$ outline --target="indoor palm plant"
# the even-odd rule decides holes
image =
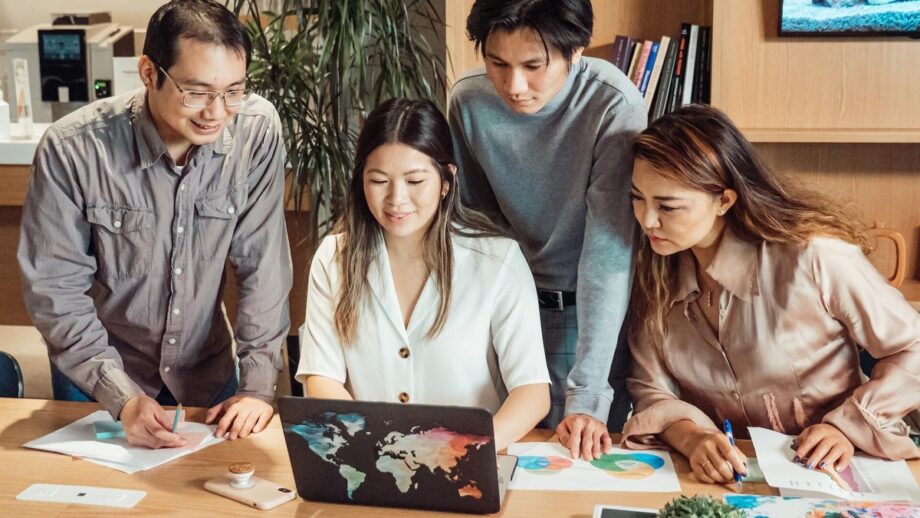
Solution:
[[[244,19],[253,43],[253,60],[249,71],[251,87],[274,104],[281,118],[288,155],[289,195],[299,211],[309,199],[311,241],[328,231],[341,207],[351,172],[356,136],[367,114],[381,101],[397,96],[430,98],[441,105],[446,87],[443,53],[433,44],[442,32],[443,24],[432,0],[227,0],[228,7]]]

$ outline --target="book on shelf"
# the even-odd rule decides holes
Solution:
[[[639,57],[639,53],[641,55],[643,43],[640,41],[636,41],[632,49],[632,54],[630,60],[630,64],[626,72],[628,78],[632,79]]]
[[[651,43],[651,47],[644,71],[643,72],[639,87],[640,92],[644,95],[647,91],[649,84],[659,52],[660,44],[659,42],[648,42]]]
[[[692,103],[693,90],[695,82],[694,81],[697,57],[699,26],[693,23],[690,28],[690,33],[687,47],[686,68],[683,78],[683,88],[681,94],[680,106]]]
[[[632,81],[637,88],[641,87],[642,78],[644,74],[647,61],[654,43],[650,41],[644,41],[642,44],[642,50],[631,76],[630,77]]]
[[[647,87],[644,92],[644,98],[647,109],[651,109],[655,94],[659,86],[661,76],[670,48],[670,43],[671,39],[667,36],[663,36],[658,46],[656,53],[656,58],[649,77]]]
[[[706,88],[707,69],[709,66],[709,42],[710,28],[706,27],[700,26],[699,35],[697,38],[696,53],[696,66],[693,75],[693,92],[690,96],[690,102],[696,103],[709,102],[703,100]]]
[[[711,27],[707,26],[701,26],[700,31],[700,44],[698,52],[701,65],[697,69],[698,82],[700,93],[697,102],[708,104],[710,103],[711,65]]]
[[[628,36],[618,35],[615,39],[613,49],[612,61],[619,69],[625,73],[629,72],[628,71],[634,45],[635,45],[636,39]]]
[[[653,93],[655,97],[650,114],[650,120],[655,120],[665,113],[669,102],[675,66],[678,50],[678,41],[674,40],[669,43],[662,67],[661,74],[658,82],[657,91]]]
[[[687,48],[689,44],[689,40],[691,24],[683,23],[681,29],[677,57],[675,62],[671,88],[667,105],[664,111],[666,113],[673,111],[680,106],[680,102],[682,97],[683,79],[686,70]]]

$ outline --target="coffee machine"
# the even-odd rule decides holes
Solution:
[[[33,119],[37,122],[52,122],[92,101],[113,95],[114,67],[113,58],[134,56],[134,28],[112,23],[110,14],[106,12],[52,14],[52,23],[33,26],[10,37],[4,44],[7,65],[9,69],[7,77],[13,78],[12,63],[15,58],[25,58],[28,63],[30,92],[33,103]]]

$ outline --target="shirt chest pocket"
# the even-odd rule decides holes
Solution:
[[[240,202],[237,195],[239,191],[231,189],[217,194],[211,194],[203,196],[195,201],[195,253],[197,258],[207,261],[218,261],[223,262],[227,256],[236,224]]]
[[[117,278],[134,278],[149,273],[154,237],[155,214],[152,209],[117,206],[95,206],[87,208],[86,218],[91,225],[92,238],[91,249],[96,257],[98,270],[103,276]]]

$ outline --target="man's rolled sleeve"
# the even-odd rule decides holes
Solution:
[[[285,157],[279,117],[275,113],[254,153],[260,158],[253,160],[254,168],[248,174],[250,188],[247,207],[240,215],[231,246],[229,260],[236,274],[239,294],[239,306],[235,330],[240,373],[240,395],[258,398],[270,402],[274,399],[275,387],[283,362],[282,346],[290,326],[288,298],[292,285],[292,265],[284,215],[284,169]]]

